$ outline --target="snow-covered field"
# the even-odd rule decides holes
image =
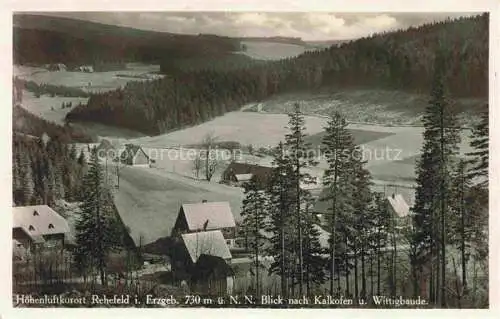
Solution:
[[[163,76],[157,73],[160,69],[159,65],[150,65],[135,63],[127,64],[127,69],[107,72],[95,72],[91,73],[81,72],[59,71],[52,71],[39,67],[33,67],[14,65],[14,75],[22,79],[30,80],[39,84],[43,83],[63,86],[80,88],[89,92],[99,92],[113,90],[125,86],[126,82],[137,81],[142,81]]]
[[[285,58],[292,57],[299,55],[310,49],[306,47],[301,45],[282,43],[271,42],[261,41],[242,41],[241,43],[247,47],[246,51],[240,53],[247,55],[252,58],[262,60],[277,60]]]
[[[21,106],[30,112],[44,119],[63,126],[66,114],[71,111],[71,109],[80,103],[86,104],[89,98],[73,97],[51,97],[47,95],[42,95],[38,98],[35,97],[34,93],[23,90],[23,100]],[[73,107],[61,109],[62,103],[68,103],[71,102],[72,106]]]
[[[239,188],[187,178],[164,170],[138,167],[122,167],[120,171],[120,179],[119,188],[115,193],[115,203],[125,224],[130,227],[132,239],[138,244],[140,237],[143,245],[162,237],[169,236],[174,225],[181,204],[201,202],[202,200],[215,201],[229,201],[235,220],[239,220],[243,195],[242,190]]]

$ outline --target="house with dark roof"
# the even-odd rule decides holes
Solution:
[[[37,205],[35,206],[25,206],[13,207],[13,239],[22,245],[25,249],[30,250],[34,249],[39,246],[48,247],[57,247],[62,248],[65,242],[65,238],[69,235],[70,229],[67,221],[60,215],[47,205]]]
[[[242,184],[248,181],[253,177],[261,189],[265,188],[268,184],[272,176],[273,168],[253,164],[233,162],[228,165],[221,177],[221,183],[237,186],[242,186]]]
[[[184,280],[190,280],[192,284],[202,287],[207,291],[211,291],[216,285],[220,288],[227,289],[228,286],[232,286],[228,277],[232,277],[232,273],[229,266],[231,262],[232,256],[223,234],[220,230],[212,230],[181,234],[177,242],[171,252],[171,262],[173,275],[177,281]]]
[[[149,167],[151,162],[149,157],[142,148],[141,146],[132,144],[126,144],[125,149],[121,152],[120,156],[120,160],[123,164],[135,166]]]
[[[208,202],[204,201],[200,203],[193,203],[181,205],[176,221],[172,230],[172,236],[178,236],[182,234],[214,230],[220,230],[229,246],[233,248],[236,234],[236,223],[230,206],[228,202]]]

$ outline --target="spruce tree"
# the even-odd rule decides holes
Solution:
[[[95,147],[92,151],[89,169],[83,180],[83,187],[82,202],[80,206],[81,213],[75,225],[76,231],[76,247],[74,257],[77,265],[85,274],[88,270],[93,277],[95,270],[99,273],[102,285],[106,285],[106,261],[108,254],[118,248],[120,244],[119,224],[114,209],[112,198],[112,194],[105,183],[102,171]]]
[[[262,249],[267,239],[264,235],[263,231],[265,230],[267,222],[267,197],[265,192],[259,189],[258,184],[253,176],[250,181],[244,184],[244,193],[245,197],[243,201],[243,206],[241,214],[243,220],[241,226],[249,240],[249,244],[254,254],[255,280],[255,295],[260,297],[260,265],[259,258],[263,253]]]
[[[268,211],[270,216],[270,220],[267,230],[270,234],[269,243],[268,254],[274,258],[269,270],[272,273],[279,274],[281,281],[281,293],[284,297],[289,295],[289,291],[293,284],[291,281],[294,270],[291,266],[294,257],[293,242],[295,242],[296,232],[292,224],[293,202],[294,197],[293,178],[293,169],[289,161],[285,156],[285,148],[282,142],[273,150],[273,170],[267,190],[268,196]]]
[[[350,187],[340,187],[340,183],[346,185],[347,174],[347,169],[352,159],[352,154],[354,142],[352,137],[347,128],[347,123],[344,117],[339,113],[335,112],[331,116],[325,128],[326,133],[323,139],[323,146],[322,151],[324,152],[328,165],[323,177],[323,183],[327,194],[319,200],[328,202],[329,206],[326,215],[326,219],[330,233],[330,237],[329,241],[330,247],[330,294],[334,295],[334,283],[336,252],[335,249],[338,245],[337,240],[337,232],[340,214],[352,208],[348,200],[350,191]]]
[[[371,252],[371,259],[376,258],[377,289],[376,290],[377,295],[381,295],[381,264],[383,253],[384,255],[383,249],[387,246],[390,222],[391,218],[385,200],[385,193],[374,192],[372,196],[372,201],[370,207],[372,218],[372,229],[367,233],[369,245],[368,246]]]
[[[457,247],[460,252],[461,268],[462,272],[461,276],[464,292],[467,292],[467,265],[470,255],[470,244],[473,225],[472,211],[475,207],[473,206],[474,200],[470,195],[471,182],[468,174],[466,161],[461,160],[457,165],[453,175],[453,189],[452,206],[454,219],[451,221],[453,228],[453,237],[451,239]],[[460,297],[462,296],[458,291]]]
[[[472,167],[470,169],[469,178],[480,178],[480,186],[486,189],[488,188],[488,168],[489,146],[489,120],[488,105],[486,105],[484,111],[482,112],[480,122],[473,128],[471,137],[472,139],[470,144],[474,151],[466,155],[472,156],[471,163]]]
[[[311,144],[305,141],[305,120],[299,104],[295,103],[292,112],[289,113],[289,119],[288,126],[289,132],[285,136],[286,155],[293,171],[293,176],[294,198],[293,200],[295,212],[293,218],[295,219],[297,235],[296,249],[298,258],[298,289],[299,295],[303,295],[305,279],[304,279],[306,267],[304,264],[304,238],[311,243],[319,239],[313,235],[315,234],[308,233],[308,224],[310,223],[312,211],[308,207],[308,199],[311,195],[309,190],[302,188],[316,181],[305,169],[309,167],[316,166],[318,162],[311,151]]]
[[[446,76],[447,68],[444,53],[439,50],[434,61],[434,79],[429,102],[423,119],[424,125],[424,143],[421,157],[417,164],[417,179],[416,200],[414,208],[414,221],[417,234],[414,239],[418,242],[419,253],[422,263],[430,263],[431,268],[430,287],[430,300],[434,303],[439,302],[443,308],[446,304],[445,284],[446,280],[446,268],[447,218],[449,214],[450,176],[453,165],[453,160],[458,152],[458,144],[460,140],[459,130],[453,109],[453,103],[446,95],[446,89],[443,84]]]
[[[29,205],[33,203],[34,189],[35,187],[33,178],[33,174],[30,157],[27,151],[21,153],[21,160],[20,167],[22,191],[23,197],[23,201],[22,199],[24,205]]]
[[[372,217],[369,209],[371,202],[371,176],[369,172],[364,166],[366,163],[362,156],[362,150],[357,146],[354,151],[353,162],[355,171],[354,186],[354,191],[357,196],[353,196],[354,224],[355,233],[353,239],[354,247],[355,293],[356,298],[359,297],[358,282],[358,266],[357,261],[359,256],[361,263],[361,289],[362,297],[365,297],[366,293],[366,283],[365,260],[367,245],[367,235],[372,225]]]

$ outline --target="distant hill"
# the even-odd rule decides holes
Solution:
[[[182,57],[216,56],[239,50],[241,45],[238,39],[213,35],[184,35],[162,32],[149,31],[66,18],[27,14],[15,14],[13,20],[14,27],[13,34],[14,63],[19,64],[71,63],[80,64],[91,64],[99,62],[119,62],[136,61],[149,62]]]
[[[317,50],[307,50],[296,57],[287,57],[276,61],[250,62],[243,57],[236,57],[230,52],[239,51],[240,41],[223,37],[205,35],[193,36],[148,33],[142,38],[136,35],[146,31],[123,31],[129,28],[109,27],[109,33],[95,31],[96,24],[92,24],[79,36],[85,36],[85,40],[78,39],[74,44],[69,35],[62,34],[68,42],[46,44],[38,37],[22,40],[23,53],[32,56],[30,46],[34,47],[35,56],[82,58],[80,54],[87,58],[103,55],[111,59],[138,58],[149,60],[164,58],[169,62],[161,64],[161,70],[169,74],[162,79],[147,82],[129,83],[121,89],[91,96],[86,106],[76,107],[67,114],[67,120],[95,122],[132,129],[147,134],[155,135],[204,122],[230,111],[238,110],[242,105],[264,100],[277,94],[319,90],[340,91],[350,89],[359,89],[399,91],[421,94],[424,98],[430,92],[434,69],[433,63],[437,50],[443,50],[447,62],[444,83],[452,98],[474,98],[486,100],[488,96],[489,20],[488,13],[476,16],[431,23],[416,27],[378,34]],[[99,46],[95,44],[108,39],[112,46]],[[265,42],[244,41],[250,44],[261,44]],[[401,102],[397,107],[412,107]],[[279,44],[283,46],[299,46],[290,44]],[[82,47],[78,41],[86,41]],[[223,58],[218,64],[217,57]],[[278,41],[286,41],[278,37]]]
[[[348,43],[352,41],[355,41],[355,39],[349,39],[347,40],[330,40],[310,41],[306,41],[305,43],[308,47],[317,48],[327,48],[333,46],[339,46],[345,43]]]
[[[241,41],[264,42],[272,42],[276,43],[293,44],[298,45],[305,46],[308,44],[301,39],[302,38],[296,37],[286,37],[276,36],[272,36],[270,37],[243,37],[238,39]]]

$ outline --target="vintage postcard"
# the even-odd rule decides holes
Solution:
[[[37,12],[21,11],[12,12],[12,199],[11,218],[12,308],[235,308],[488,309],[491,303],[489,273],[489,114],[490,12],[388,12],[162,11]]]

